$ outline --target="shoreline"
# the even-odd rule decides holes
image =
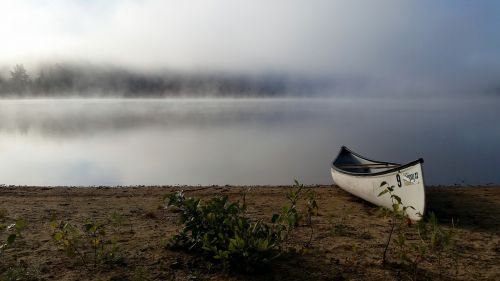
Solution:
[[[313,218],[314,233],[310,247],[305,248],[301,241],[307,240],[310,235],[309,227],[299,226],[290,243],[293,247],[304,249],[304,253],[295,258],[278,263],[266,276],[229,274],[208,270],[200,259],[195,256],[166,249],[165,244],[179,229],[177,213],[165,208],[163,195],[182,189],[188,195],[206,200],[216,195],[227,195],[232,202],[241,199],[242,192],[246,192],[247,213],[250,218],[267,222],[286,202],[287,186],[164,186],[98,187],[79,188],[73,187],[55,187],[5,186],[0,188],[0,209],[5,210],[6,214],[1,222],[6,224],[17,218],[23,217],[27,222],[22,239],[4,253],[0,265],[0,274],[10,266],[25,264],[39,269],[39,276],[44,280],[132,280],[138,270],[143,270],[147,280],[187,280],[194,276],[201,280],[313,280],[400,280],[402,268],[395,266],[380,266],[380,260],[388,230],[388,219],[380,216],[378,208],[332,185],[312,186],[317,195],[319,215]],[[443,271],[450,276],[443,276],[442,280],[498,280],[500,276],[500,262],[498,258],[500,251],[500,186],[476,187],[450,187],[429,188],[427,194],[428,210],[435,213],[441,225],[449,230],[453,223],[456,234],[458,259],[456,264],[443,262],[439,267],[434,263],[421,264],[422,279],[436,279]],[[119,213],[124,221],[122,226],[109,228],[110,233],[116,233],[119,248],[125,259],[127,265],[93,271],[83,269],[61,251],[51,238],[50,221],[55,218],[76,224],[82,224],[89,220],[106,222],[113,213]],[[390,253],[391,261],[395,261],[395,253]]]
[[[8,188],[12,189],[21,188],[37,188],[41,189],[64,188],[80,188],[93,189],[128,188],[179,188],[186,188],[190,189],[203,188],[244,188],[289,188],[291,185],[235,185],[228,184],[220,185],[215,184],[213,185],[188,185],[184,184],[164,185],[158,184],[160,185],[22,185],[0,184],[0,188]],[[481,184],[461,185],[457,184],[451,185],[426,185],[425,189],[442,189],[465,188],[463,189],[472,188],[500,188],[500,184],[490,183],[492,184]],[[308,188],[326,188],[330,187],[335,188],[339,188],[334,184],[302,184]]]

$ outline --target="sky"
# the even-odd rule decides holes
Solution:
[[[375,91],[440,93],[486,91],[500,87],[500,1],[432,0],[401,1],[397,0],[363,1],[306,0],[125,0],[121,1],[109,0],[0,0],[0,67],[10,67],[18,62],[35,69],[41,63],[62,62],[80,62],[113,65],[144,71],[172,70],[200,72],[257,73],[277,73],[364,81]]]

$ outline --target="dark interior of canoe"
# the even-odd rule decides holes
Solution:
[[[341,170],[351,173],[363,174],[367,174],[378,173],[393,169],[401,166],[400,164],[370,160],[349,150],[348,148],[342,147],[341,151],[333,163],[333,166]]]

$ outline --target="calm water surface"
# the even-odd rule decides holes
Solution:
[[[392,99],[358,99],[337,98],[333,99],[235,99],[81,100],[0,100],[0,184],[35,185],[85,185],[222,184],[253,185],[290,184],[294,178],[309,184],[328,184],[332,182],[329,172],[330,163],[342,145],[346,145],[363,155],[376,159],[404,163],[421,157],[425,160],[424,171],[427,184],[477,184],[500,183],[500,99],[428,99],[424,100]]]

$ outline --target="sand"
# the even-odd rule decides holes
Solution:
[[[192,187],[102,187],[82,188],[60,187],[15,187],[1,186],[0,191],[0,209],[7,213],[0,223],[8,224],[20,216],[29,222],[21,238],[2,255],[0,265],[0,273],[11,267],[29,267],[37,277],[47,280],[403,280],[412,278],[407,269],[397,264],[398,259],[393,249],[389,253],[389,265],[381,266],[381,259],[385,240],[389,231],[389,218],[380,217],[378,208],[355,197],[334,186],[312,186],[318,197],[319,215],[313,219],[313,237],[310,245],[305,245],[312,229],[304,225],[299,227],[292,237],[288,246],[303,250],[302,254],[280,261],[268,272],[257,274],[225,273],[211,267],[199,257],[170,250],[165,247],[169,240],[179,229],[177,214],[164,207],[163,195],[181,189],[185,190],[187,195],[207,198],[216,195],[227,195],[232,199],[239,199],[243,191],[247,190],[248,213],[251,218],[270,220],[272,214],[278,212],[285,202],[285,195],[289,187],[234,187],[230,186]],[[422,263],[416,276],[421,280],[500,280],[500,187],[428,187],[427,192],[428,211],[434,211],[442,225],[449,227],[453,217],[456,243],[454,261],[447,253],[440,263],[434,257]],[[108,225],[108,234],[115,238],[126,265],[105,266],[87,270],[74,259],[66,256],[51,239],[50,221],[52,217],[81,225],[88,219],[105,221],[115,212],[124,217],[120,225]],[[5,240],[5,232],[0,237]]]

